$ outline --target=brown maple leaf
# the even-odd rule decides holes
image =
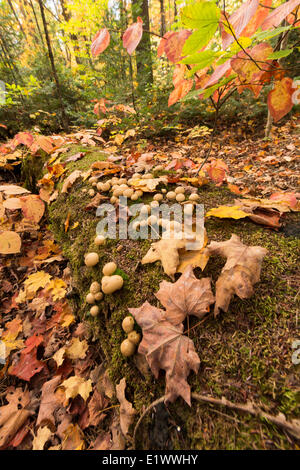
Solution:
[[[139,346],[138,352],[145,355],[148,363],[155,377],[157,378],[161,369],[166,371],[166,401],[174,402],[179,395],[191,406],[191,391],[186,379],[192,369],[196,374],[199,368],[200,360],[194,348],[193,341],[183,335],[183,325],[174,325],[166,319],[166,312],[153,306],[146,301],[140,308],[130,308],[129,310],[136,320],[143,332],[143,339]]]
[[[203,318],[207,312],[209,312],[210,306],[215,300],[211,290],[210,278],[203,278],[199,281],[194,275],[192,266],[190,264],[176,282],[172,283],[165,281],[161,281],[159,290],[155,295],[166,309],[166,319],[175,325],[177,325],[184,321],[187,315],[193,315],[199,318]]]
[[[179,255],[178,250],[184,248],[186,243],[185,240],[172,238],[173,239],[162,239],[158,242],[152,243],[151,247],[143,258],[141,262],[144,264],[151,263],[160,260],[162,264],[165,273],[173,279],[176,272],[177,267],[179,263]]]
[[[227,258],[226,263],[222,270],[221,274],[216,283],[216,302],[214,312],[216,317],[221,309],[227,313],[232,296],[235,294],[242,299],[249,298],[253,293],[253,285],[260,280],[261,265],[264,257],[267,253],[266,249],[259,246],[248,246],[243,244],[238,236],[233,234],[230,239],[224,242],[211,242],[206,251],[211,255],[219,255]]]
[[[117,397],[120,403],[120,425],[122,433],[126,436],[131,425],[137,412],[133,407],[131,403],[126,399],[125,395],[126,383],[126,379],[122,378],[120,382],[116,387],[116,391]]]

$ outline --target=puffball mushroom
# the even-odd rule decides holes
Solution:
[[[162,201],[163,199],[163,195],[159,193],[158,193],[154,195],[153,200],[156,201]]]
[[[142,197],[143,195],[143,191],[142,190],[138,190],[137,189],[136,194],[138,194],[139,197]]]
[[[127,339],[125,339],[121,344],[120,348],[122,355],[128,357],[134,354],[136,347],[136,346],[134,343]]]
[[[183,193],[185,192],[185,188],[184,187],[180,187],[180,186],[176,188],[175,191],[176,194]]]
[[[87,294],[86,298],[86,302],[90,304],[94,304],[95,302],[95,297],[92,293],[88,293],[90,294]]]
[[[96,292],[98,293],[94,294],[94,297],[96,301],[101,301],[103,298],[103,293],[101,292]]]
[[[89,196],[93,197],[95,194],[95,193],[94,189],[90,189],[88,192]]]
[[[99,246],[104,244],[106,239],[105,238],[103,235],[97,235],[94,240],[95,245]]]
[[[102,271],[105,277],[106,276],[110,276],[114,273],[117,268],[117,267],[116,263],[112,262],[110,262],[105,264]]]
[[[199,195],[197,193],[193,193],[189,196],[189,200],[193,201],[197,201],[199,199]]]
[[[129,341],[130,341],[136,345],[138,345],[140,343],[141,339],[141,334],[134,330],[130,332],[129,331],[128,337],[127,337]]]
[[[153,177],[154,176],[150,173],[146,173],[148,174],[144,174],[142,177],[142,179],[152,179]]]
[[[123,319],[122,324],[122,329],[127,333],[129,333],[133,331],[134,325],[135,322],[133,317],[131,316],[127,316]]]
[[[131,198],[134,193],[134,190],[132,188],[128,188],[124,190],[123,195],[123,196],[128,197],[130,197]]]
[[[111,276],[104,276],[102,279],[101,286],[102,284],[102,290],[104,294],[111,294],[117,290],[121,289],[123,285],[124,282],[122,277],[118,275],[115,275]]]
[[[113,195],[110,199],[110,201],[113,205],[114,204],[117,202],[118,198],[114,196]]]
[[[185,195],[182,193],[178,193],[176,196],[176,201],[179,202],[183,202],[185,199]]]
[[[148,225],[154,225],[158,223],[158,220],[156,216],[152,215],[148,217],[147,222]]]
[[[139,196],[136,192],[132,194],[131,199],[133,201],[134,201],[138,200]]]
[[[169,191],[166,195],[167,199],[172,200],[176,198],[176,193],[173,191]]]
[[[100,284],[96,281],[95,281],[91,284],[90,289],[90,293],[92,293],[94,295],[100,291]]]
[[[96,306],[91,307],[90,312],[90,314],[94,317],[98,315],[100,310],[99,311],[99,307],[95,305]]]
[[[85,255],[85,259],[84,261],[86,266],[88,267],[92,267],[96,265],[99,261],[99,255],[97,253],[93,252],[92,252]]]

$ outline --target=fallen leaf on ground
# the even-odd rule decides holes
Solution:
[[[65,397],[64,406],[66,406],[69,402],[70,398],[74,398],[79,395],[86,401],[90,394],[92,390],[92,383],[90,379],[86,381],[84,378],[77,376],[72,376],[64,381],[57,389],[63,389],[65,393]]]
[[[238,236],[233,234],[230,239],[224,242],[211,242],[207,249],[210,255],[217,255],[227,258],[226,263],[222,270],[221,274],[216,283],[216,302],[214,312],[216,317],[220,310],[227,312],[231,300],[234,294],[243,299],[251,297],[253,293],[253,285],[260,280],[261,265],[264,257],[267,253],[266,249],[259,246],[248,246],[243,244]]]
[[[46,443],[50,438],[52,435],[52,433],[47,426],[43,427],[40,427],[37,432],[33,439],[32,446],[32,450],[44,450],[44,447]]]
[[[195,350],[193,342],[188,337],[183,335],[183,325],[174,326],[173,324],[166,320],[166,312],[153,306],[146,301],[140,308],[128,308],[141,328],[143,333],[143,339],[139,346],[138,352],[145,355],[148,363],[157,380],[161,369],[165,370],[166,374],[166,401],[174,402],[179,395],[191,406],[191,393],[190,388],[187,382],[187,377],[192,369],[197,374],[200,364],[200,360]]]
[[[137,413],[130,402],[126,399],[125,395],[126,383],[126,379],[122,378],[118,385],[116,385],[116,391],[117,397],[120,403],[120,424],[122,432],[125,436],[127,435],[130,427],[134,420],[134,418]]]
[[[141,261],[142,264],[152,263],[160,260],[162,264],[165,273],[173,279],[176,272],[179,261],[179,255],[178,250],[185,247],[185,240],[181,239],[162,239],[158,242],[153,243],[148,251]]]
[[[184,321],[187,315],[193,315],[201,319],[209,312],[210,306],[215,300],[211,290],[210,279],[208,278],[203,278],[199,280],[194,275],[192,266],[188,266],[184,272],[176,282],[172,283],[165,281],[161,281],[159,291],[155,294],[165,308],[166,310],[166,319],[172,324],[177,325]]]
[[[64,181],[63,186],[61,192],[63,193],[67,193],[68,191],[79,177],[81,176],[82,172],[79,170],[74,170]]]
[[[3,231],[0,235],[0,254],[15,254],[20,252],[21,250],[21,239],[18,233],[11,231]]]
[[[30,396],[28,390],[23,392],[21,388],[16,388],[15,390],[9,389],[6,398],[9,404],[0,407],[0,448],[4,447],[9,443],[31,414],[31,412],[25,408],[30,402]]]

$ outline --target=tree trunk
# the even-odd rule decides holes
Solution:
[[[48,52],[50,62],[53,76],[56,86],[57,94],[60,105],[61,117],[62,126],[66,132],[69,128],[68,124],[68,120],[65,111],[63,103],[61,89],[56,68],[55,65],[54,58],[47,26],[44,10],[44,6],[42,0],[38,0],[39,5],[43,24],[46,41]]]
[[[161,22],[160,33],[163,37],[166,32],[166,24],[165,13],[164,0],[160,0],[160,10]]]
[[[150,34],[144,31],[143,34],[142,39],[139,44],[136,51],[137,74],[137,78],[139,85],[139,90],[143,92],[145,85],[153,84],[152,58],[151,53],[151,47]],[[133,12],[133,17],[135,21],[139,15],[143,20],[143,27],[145,31],[150,31],[150,24],[149,15],[148,0],[132,0]]]

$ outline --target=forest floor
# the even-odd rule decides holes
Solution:
[[[0,203],[1,228],[0,239],[0,297],[0,448],[7,449],[190,449],[298,449],[300,436],[299,405],[299,366],[292,358],[294,341],[299,339],[299,200],[299,123],[294,116],[282,126],[274,127],[271,139],[265,140],[248,124],[236,123],[219,131],[213,140],[210,157],[200,173],[199,169],[211,145],[209,132],[198,127],[164,137],[147,139],[132,133],[116,136],[106,142],[92,130],[79,130],[67,135],[43,137],[24,132],[1,146]],[[97,222],[96,209],[103,202],[109,201],[111,194],[97,189],[97,183],[116,177],[129,179],[137,172],[141,175],[152,173],[157,185],[154,193],[145,186],[146,179],[141,178],[134,188],[144,188],[137,202],[150,203],[155,193],[184,186],[186,195],[197,193],[199,203],[204,204],[207,243],[227,241],[235,233],[244,244],[245,265],[252,281],[260,269],[260,263],[252,258],[248,247],[259,246],[267,250],[262,262],[260,278],[246,299],[230,294],[229,308],[214,317],[213,306],[201,315],[183,318],[183,337],[190,342],[187,350],[181,349],[176,361],[183,362],[183,377],[176,367],[175,353],[164,338],[163,324],[151,338],[163,358],[145,360],[145,351],[149,348],[146,323],[162,306],[156,295],[165,280],[168,293],[183,276],[177,267],[173,278],[161,261],[147,264],[140,263],[154,240],[108,240],[101,247],[94,244]],[[103,265],[112,261],[117,264],[116,274],[123,278],[123,288],[99,300],[100,315],[92,317],[86,299],[92,281],[101,282]],[[126,336],[121,323],[133,307],[136,320],[143,313],[140,308],[146,301],[153,305],[140,322],[136,321],[135,328],[143,337],[139,351],[127,358],[120,353],[120,345]],[[205,246],[191,260],[197,279],[211,278],[213,295],[219,296],[217,281],[225,262],[224,257],[212,255],[202,266]],[[185,388],[187,395],[174,387],[175,400],[151,407],[151,403],[170,392],[163,368]],[[96,266],[88,268],[84,262],[84,254],[96,251],[100,259]],[[192,349],[201,364],[192,368]],[[232,213],[232,206],[238,206],[245,214]],[[192,284],[186,284],[188,295],[194,295]],[[220,214],[207,211],[224,205]],[[246,404],[247,411],[240,414],[239,404]],[[191,406],[183,400],[192,392]],[[166,247],[167,255],[172,257],[175,252]]]

